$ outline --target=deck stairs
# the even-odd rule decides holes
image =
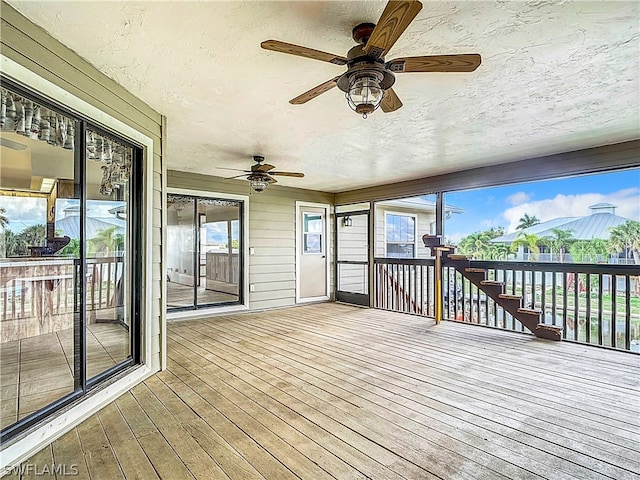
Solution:
[[[562,340],[562,327],[541,323],[543,311],[523,307],[521,296],[504,293],[505,287],[504,282],[496,281],[487,279],[487,270],[472,267],[470,258],[465,255],[453,254],[453,248],[440,247],[442,254],[442,266],[451,266],[478,288],[532,332],[536,337],[554,340]]]

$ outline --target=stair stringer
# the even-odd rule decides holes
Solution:
[[[508,295],[504,295],[504,283],[486,280],[486,270],[471,267],[471,261],[462,255],[449,255],[443,257],[443,266],[451,266],[465,278],[483,292],[507,312],[519,321],[537,337],[560,341],[562,338],[562,328],[552,325],[545,324],[541,322],[542,312],[533,309],[521,308],[522,301],[521,296],[519,302],[515,301],[516,296]]]

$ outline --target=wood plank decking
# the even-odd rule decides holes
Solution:
[[[169,369],[151,377],[23,464],[76,466],[80,478],[103,479],[132,478],[201,479],[504,479],[640,479],[640,356],[443,321],[438,327],[425,318],[335,304],[322,304],[170,323],[168,347]]]

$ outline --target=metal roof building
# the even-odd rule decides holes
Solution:
[[[591,210],[591,214],[583,217],[567,217],[557,218],[544,222],[492,239],[491,243],[511,243],[516,240],[521,233],[530,234],[534,234],[540,238],[554,236],[553,229],[559,229],[570,232],[575,240],[609,239],[610,235],[610,230],[629,221],[630,219],[615,215],[616,206],[608,203],[599,203],[589,207]]]

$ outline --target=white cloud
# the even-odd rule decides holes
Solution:
[[[5,215],[9,221],[7,228],[17,233],[26,227],[40,224],[41,225],[46,224],[46,200],[42,198],[14,197],[9,196],[0,196],[0,207],[5,208]]]
[[[629,188],[607,195],[595,193],[572,195],[559,194],[552,198],[533,202],[526,202],[507,209],[502,214],[508,223],[507,232],[513,232],[518,224],[520,219],[526,213],[530,216],[535,216],[542,222],[561,217],[577,217],[591,214],[589,206],[604,202],[616,205],[616,215],[634,220],[640,220],[640,188]]]
[[[517,192],[507,197],[505,200],[508,204],[515,206],[517,206],[523,203],[527,202],[531,199],[531,195],[521,191],[522,192]]]

